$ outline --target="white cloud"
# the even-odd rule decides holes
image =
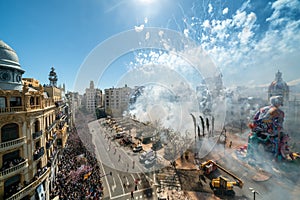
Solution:
[[[251,30],[249,28],[245,27],[244,29],[243,27],[242,33],[241,31],[238,35],[239,40],[240,39],[241,44],[246,44],[248,43],[251,36],[253,36],[253,32],[251,32]]]
[[[212,4],[209,3],[208,6],[208,13],[212,13],[213,12],[213,8]]]
[[[224,15],[228,14],[228,10],[229,11],[228,7],[227,7],[223,9],[222,14]]]
[[[150,37],[150,33],[148,31],[145,36],[145,40],[148,40]]]
[[[252,12],[251,13],[247,15],[247,20],[246,18],[245,26],[249,26],[252,27],[256,21],[257,19],[256,14]]]
[[[245,11],[241,12],[240,10],[237,10],[236,15],[233,16],[233,21],[234,25],[238,27],[242,26],[242,24],[244,24],[246,20],[247,16],[246,17],[246,13]]]
[[[210,28],[210,24],[209,20],[205,20],[202,25],[204,28]]]
[[[136,32],[140,32],[143,31],[144,27],[144,24],[143,24],[139,26],[135,26],[135,30]]]
[[[189,29],[184,29],[184,32],[183,32],[185,36],[185,37],[189,37]]]

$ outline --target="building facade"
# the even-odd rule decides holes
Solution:
[[[104,105],[106,114],[115,117],[121,117],[123,114],[128,108],[130,102],[131,94],[133,91],[129,86],[128,88],[126,84],[125,87],[119,88],[115,88],[105,89]]]
[[[58,156],[60,149],[64,147],[68,136],[67,131],[68,106],[62,100],[60,89],[53,86],[43,87],[38,80],[31,78],[22,79],[22,75],[24,71],[20,66],[16,52],[4,42],[0,40],[0,133],[1,137],[0,146],[0,199],[49,199],[49,194],[51,189],[52,181],[54,181],[57,169]]]
[[[101,107],[102,105],[102,92],[101,90],[94,87],[94,82],[92,81],[90,81],[90,87],[85,89],[85,106],[87,111],[92,112],[94,113],[97,107]]]

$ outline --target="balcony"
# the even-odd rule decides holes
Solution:
[[[50,107],[55,106],[55,105],[52,99],[45,99],[44,102],[44,106],[46,107]]]
[[[36,188],[38,186],[49,176],[50,172],[50,168],[48,168],[42,175],[38,177],[38,179],[31,183],[27,186],[13,195],[6,199],[9,200],[14,200],[21,199],[26,196],[33,192]]]
[[[54,149],[54,151],[53,151],[51,156],[49,158],[49,164],[50,162],[52,166],[55,162],[56,163],[57,158],[60,150]]]
[[[36,139],[40,137],[41,135],[42,137],[43,131],[41,130],[32,134],[33,135],[33,139]]]
[[[44,147],[42,147],[40,148],[34,152],[33,157],[35,161],[42,157],[43,156],[45,152]]]
[[[0,180],[6,179],[6,178],[17,174],[20,173],[20,172],[28,167],[28,162],[27,158],[26,160],[22,159],[25,160],[21,162],[16,165],[3,170],[3,171],[0,172]]]
[[[41,105],[30,105],[31,110],[41,109]]]
[[[24,107],[22,106],[13,106],[15,107],[10,107],[0,108],[0,113],[4,113],[19,112],[24,111]]]
[[[53,143],[53,139],[48,139],[50,140],[46,142],[46,148],[47,150],[51,147]]]
[[[66,105],[66,103],[62,101],[58,101],[56,102],[55,103],[56,107],[62,107]]]
[[[54,121],[48,128],[47,126],[47,131],[50,132],[56,125],[56,121]]]
[[[25,137],[26,139],[25,135],[24,137],[9,141],[1,143],[0,144],[0,150],[1,152],[15,148],[17,148],[21,146],[26,143]]]

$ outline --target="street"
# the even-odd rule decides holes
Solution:
[[[152,191],[150,182],[153,182],[151,177],[151,173],[144,173],[148,171],[152,171],[152,168],[148,169],[143,166],[139,161],[139,157],[140,153],[133,153],[132,150],[121,147],[116,141],[112,141],[111,132],[105,129],[106,128],[101,126],[97,120],[88,124],[89,129],[93,139],[93,143],[95,144],[95,150],[96,156],[100,164],[103,176],[104,188],[104,199],[131,199],[131,191],[134,191],[134,199],[153,199],[154,192]],[[110,174],[111,171],[112,177]]]

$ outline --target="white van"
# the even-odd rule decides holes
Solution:
[[[143,163],[148,159],[153,156],[154,156],[154,151],[151,149],[147,151],[142,153],[142,154],[139,158],[140,162]]]

